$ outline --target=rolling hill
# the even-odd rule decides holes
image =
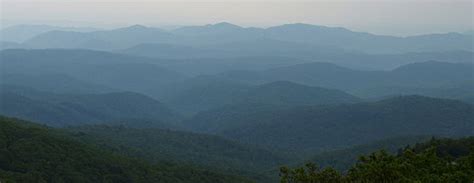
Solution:
[[[87,82],[79,80],[68,75],[62,74],[29,74],[2,74],[1,77],[0,84],[2,88],[14,86],[18,86],[23,87],[36,89],[37,90],[55,93],[76,94],[93,94],[100,93],[115,92],[119,91],[119,90],[108,87],[101,85]]]
[[[245,83],[257,84],[275,81],[289,81],[306,85],[338,89],[364,97],[373,97],[389,95],[406,94],[426,94],[416,90],[443,89],[454,89],[456,85],[464,85],[464,83],[472,83],[474,76],[472,70],[474,65],[466,63],[449,63],[433,61],[427,62],[409,64],[402,66],[390,71],[367,71],[350,69],[329,63],[308,63],[270,69],[263,71],[239,71],[225,72],[218,75],[220,77]]]
[[[314,87],[308,86],[286,81],[276,81],[251,88],[250,90],[241,97],[243,102],[254,103],[268,104],[275,105],[298,106],[305,105],[330,105],[348,103],[353,103],[361,101],[361,99],[351,95],[339,90],[329,89],[318,87]]]
[[[177,111],[182,111],[189,114],[195,114],[196,112],[203,111],[210,109],[214,109],[228,105],[244,103],[263,104],[285,106],[295,106],[310,105],[352,103],[362,101],[360,99],[341,91],[317,87],[312,87],[285,81],[278,81],[255,86],[244,84],[230,80],[221,80],[215,77],[199,77],[178,85],[183,87],[175,90],[172,95],[165,97],[164,102]]]
[[[8,116],[17,117],[50,125],[57,126],[73,126],[82,124],[109,123],[120,122],[127,119],[136,122],[127,124],[133,126],[138,126],[142,125],[169,128],[175,126],[180,117],[161,103],[151,98],[138,93],[126,92],[120,92],[97,94],[59,94],[37,91],[32,89],[12,86],[4,86],[0,92],[1,96],[1,101],[0,114]]]

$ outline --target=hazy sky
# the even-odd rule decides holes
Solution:
[[[274,25],[298,22],[331,26],[340,26],[359,31],[365,31],[379,34],[406,35],[429,33],[473,30],[473,0],[314,0],[310,1],[296,0],[222,0],[218,1],[200,0],[67,0],[0,0],[1,10],[1,22],[3,27],[18,24],[47,24],[73,26],[89,26],[112,27],[139,24],[151,26],[196,25],[221,22],[225,21],[243,26],[265,27]]]

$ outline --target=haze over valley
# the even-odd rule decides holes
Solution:
[[[445,22],[468,12],[458,7],[460,1],[445,9],[459,8],[459,14],[445,15],[445,19],[427,18],[432,10],[426,10],[427,25],[446,25],[445,29],[435,29],[414,35],[374,33],[353,29],[358,20],[346,27],[312,23],[276,23],[264,17],[259,19],[249,10],[247,15],[272,26],[247,26],[220,19],[200,25],[195,23],[164,28],[146,21],[126,22],[127,26],[111,28],[92,24],[62,25],[29,22],[5,26],[0,29],[0,182],[186,182],[201,183],[255,182],[259,183],[282,182],[474,182],[474,33],[457,29],[466,26],[465,19],[459,20],[459,27]],[[16,2],[4,2],[6,22],[18,22],[23,16],[11,14],[31,2],[24,1],[15,7]],[[348,7],[362,8],[346,0],[327,8],[334,11],[345,2]],[[335,18],[322,17],[321,21],[341,22],[344,14],[335,14]],[[245,22],[240,16],[220,12],[230,20]],[[297,11],[282,8],[280,13],[287,13],[290,20]],[[373,2],[375,6],[388,11],[398,9]],[[197,14],[190,22],[202,22],[204,14]],[[406,22],[406,29],[412,28],[418,17]],[[426,3],[426,8],[434,8],[433,3],[409,0],[414,3]],[[389,20],[400,23],[405,15]],[[176,16],[176,25],[182,24],[180,16]],[[131,9],[129,20],[137,18]],[[120,8],[119,4],[107,2],[112,7]],[[272,12],[277,10],[262,10],[262,14]],[[144,14],[150,11],[142,6]],[[74,15],[64,12],[66,18]],[[408,7],[407,14],[414,13]]]

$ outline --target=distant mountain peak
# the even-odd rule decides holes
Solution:
[[[342,27],[332,27],[320,25],[316,25],[303,23],[293,23],[291,24],[285,24],[278,26],[268,28],[271,29],[289,29],[287,28],[296,29],[311,29],[316,30],[314,29],[325,30],[334,30],[348,32],[352,32],[352,31]]]
[[[217,23],[212,26],[221,27],[230,27],[241,28],[240,26],[226,22],[219,22],[221,23]]]
[[[232,31],[239,30],[243,29],[243,28],[237,25],[232,24],[227,22],[220,22],[222,23],[210,24],[199,26],[187,26],[179,28],[173,31],[176,32],[188,34],[200,34],[205,33],[203,34],[210,33],[215,33],[215,31],[220,32]]]
[[[138,24],[136,24],[129,27],[130,28],[146,28],[148,27]]]
[[[143,30],[150,29],[150,27],[147,27],[143,25],[136,24],[134,25],[129,26],[127,27],[117,29],[119,30]]]
[[[221,23],[211,24],[206,25],[206,27],[212,28],[227,29],[239,29],[243,28],[237,25],[226,22],[219,22]]]
[[[302,27],[313,27],[318,25],[307,24],[305,23],[290,23],[288,24],[284,24],[280,26],[287,26]]]

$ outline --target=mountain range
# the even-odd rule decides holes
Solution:
[[[367,71],[351,69],[328,63],[308,63],[270,69],[262,71],[231,71],[218,74],[219,78],[220,77],[245,83],[263,83],[282,80],[290,81],[311,86],[317,86],[338,89],[364,97],[368,96],[368,91],[372,97],[376,96],[406,94],[417,94],[416,91],[425,90],[442,90],[442,88],[455,88],[458,86],[465,86],[473,82],[473,64],[456,64],[433,61],[426,62],[410,64],[402,66],[390,71]],[[380,92],[372,92],[375,89]],[[462,87],[467,89],[468,87]]]
[[[230,101],[252,86],[279,81],[287,81],[310,86],[341,90],[362,98],[377,98],[402,94],[407,95],[415,94],[464,100],[472,97],[473,68],[473,64],[467,63],[453,63],[434,61],[422,62],[404,65],[395,69],[387,71],[382,70],[372,71],[352,69],[329,63],[310,62],[306,64],[304,60],[298,60],[291,64],[292,59],[265,57],[261,58],[233,59],[217,59],[213,60],[197,59],[182,60],[147,58],[97,51],[85,50],[6,50],[0,51],[2,76],[1,83],[5,84],[22,85],[49,92],[84,93],[96,93],[129,91],[141,93],[172,105],[188,105],[179,101],[179,97],[197,96],[214,92],[213,98],[221,96],[222,99],[209,100],[209,105],[214,100],[218,105],[229,103],[217,101]],[[259,64],[263,66],[256,70],[233,70],[232,63],[240,61],[254,63],[246,68]],[[196,76],[192,73],[193,67],[195,72],[201,68],[214,72],[218,74]],[[176,72],[178,65],[188,65],[186,69]],[[188,104],[195,99],[189,98]],[[208,99],[202,98],[203,103]]]
[[[211,25],[197,26],[186,26],[174,30],[168,31],[156,28],[138,25],[110,30],[102,30],[90,32],[78,32],[58,30],[41,33],[23,42],[23,44],[36,48],[81,48],[106,50],[123,49],[132,47],[142,43],[155,43],[193,46],[204,45],[208,48],[224,48],[221,44],[231,44],[241,42],[253,42],[252,45],[263,43],[267,40],[273,40],[294,43],[305,44],[308,46],[318,46],[321,48],[328,48],[333,47],[344,50],[360,52],[375,53],[393,53],[435,51],[464,50],[472,51],[472,35],[459,33],[433,34],[416,36],[402,37],[376,35],[368,33],[356,32],[344,28],[336,27],[329,27],[297,23],[298,24],[288,24],[266,28],[246,28],[224,22]],[[442,41],[444,44],[437,44]]]
[[[473,35],[469,33],[450,33],[400,37],[358,32],[339,27],[330,27],[297,23],[263,28],[243,27],[224,22],[200,26],[185,26],[170,30],[138,25],[114,29],[23,25],[0,30],[0,182],[252,182],[265,183],[276,182],[280,174],[282,182],[303,179],[324,182],[367,180],[386,182],[383,176],[409,176],[402,180],[420,182],[456,182],[454,180],[469,180],[474,173],[471,167],[473,138],[436,140],[436,138],[461,138],[474,135],[474,64]],[[299,166],[305,163],[307,167],[289,168],[281,165]],[[406,146],[430,139],[428,143]],[[356,158],[371,153],[368,157]]]
[[[40,34],[41,34],[52,31],[65,31],[86,32],[90,32],[99,30],[100,29],[89,27],[65,27],[45,25],[32,25],[24,24],[22,25],[17,25],[5,28],[0,30],[0,34],[1,36],[0,40],[3,41],[8,42],[21,43],[30,39]]]
[[[97,90],[104,87],[115,90],[130,91],[153,95],[161,86],[185,79],[185,75],[167,69],[154,64],[155,60],[153,59],[116,54],[106,52],[86,50],[3,50],[0,53],[2,67],[1,72],[2,77],[9,77],[9,75],[21,75],[33,79],[37,82],[36,76],[44,77],[52,75],[56,75],[60,77],[65,75],[69,78],[83,83],[86,82],[90,86],[94,85],[99,87]],[[11,83],[17,81],[7,81]],[[56,79],[51,81],[58,81]]]

